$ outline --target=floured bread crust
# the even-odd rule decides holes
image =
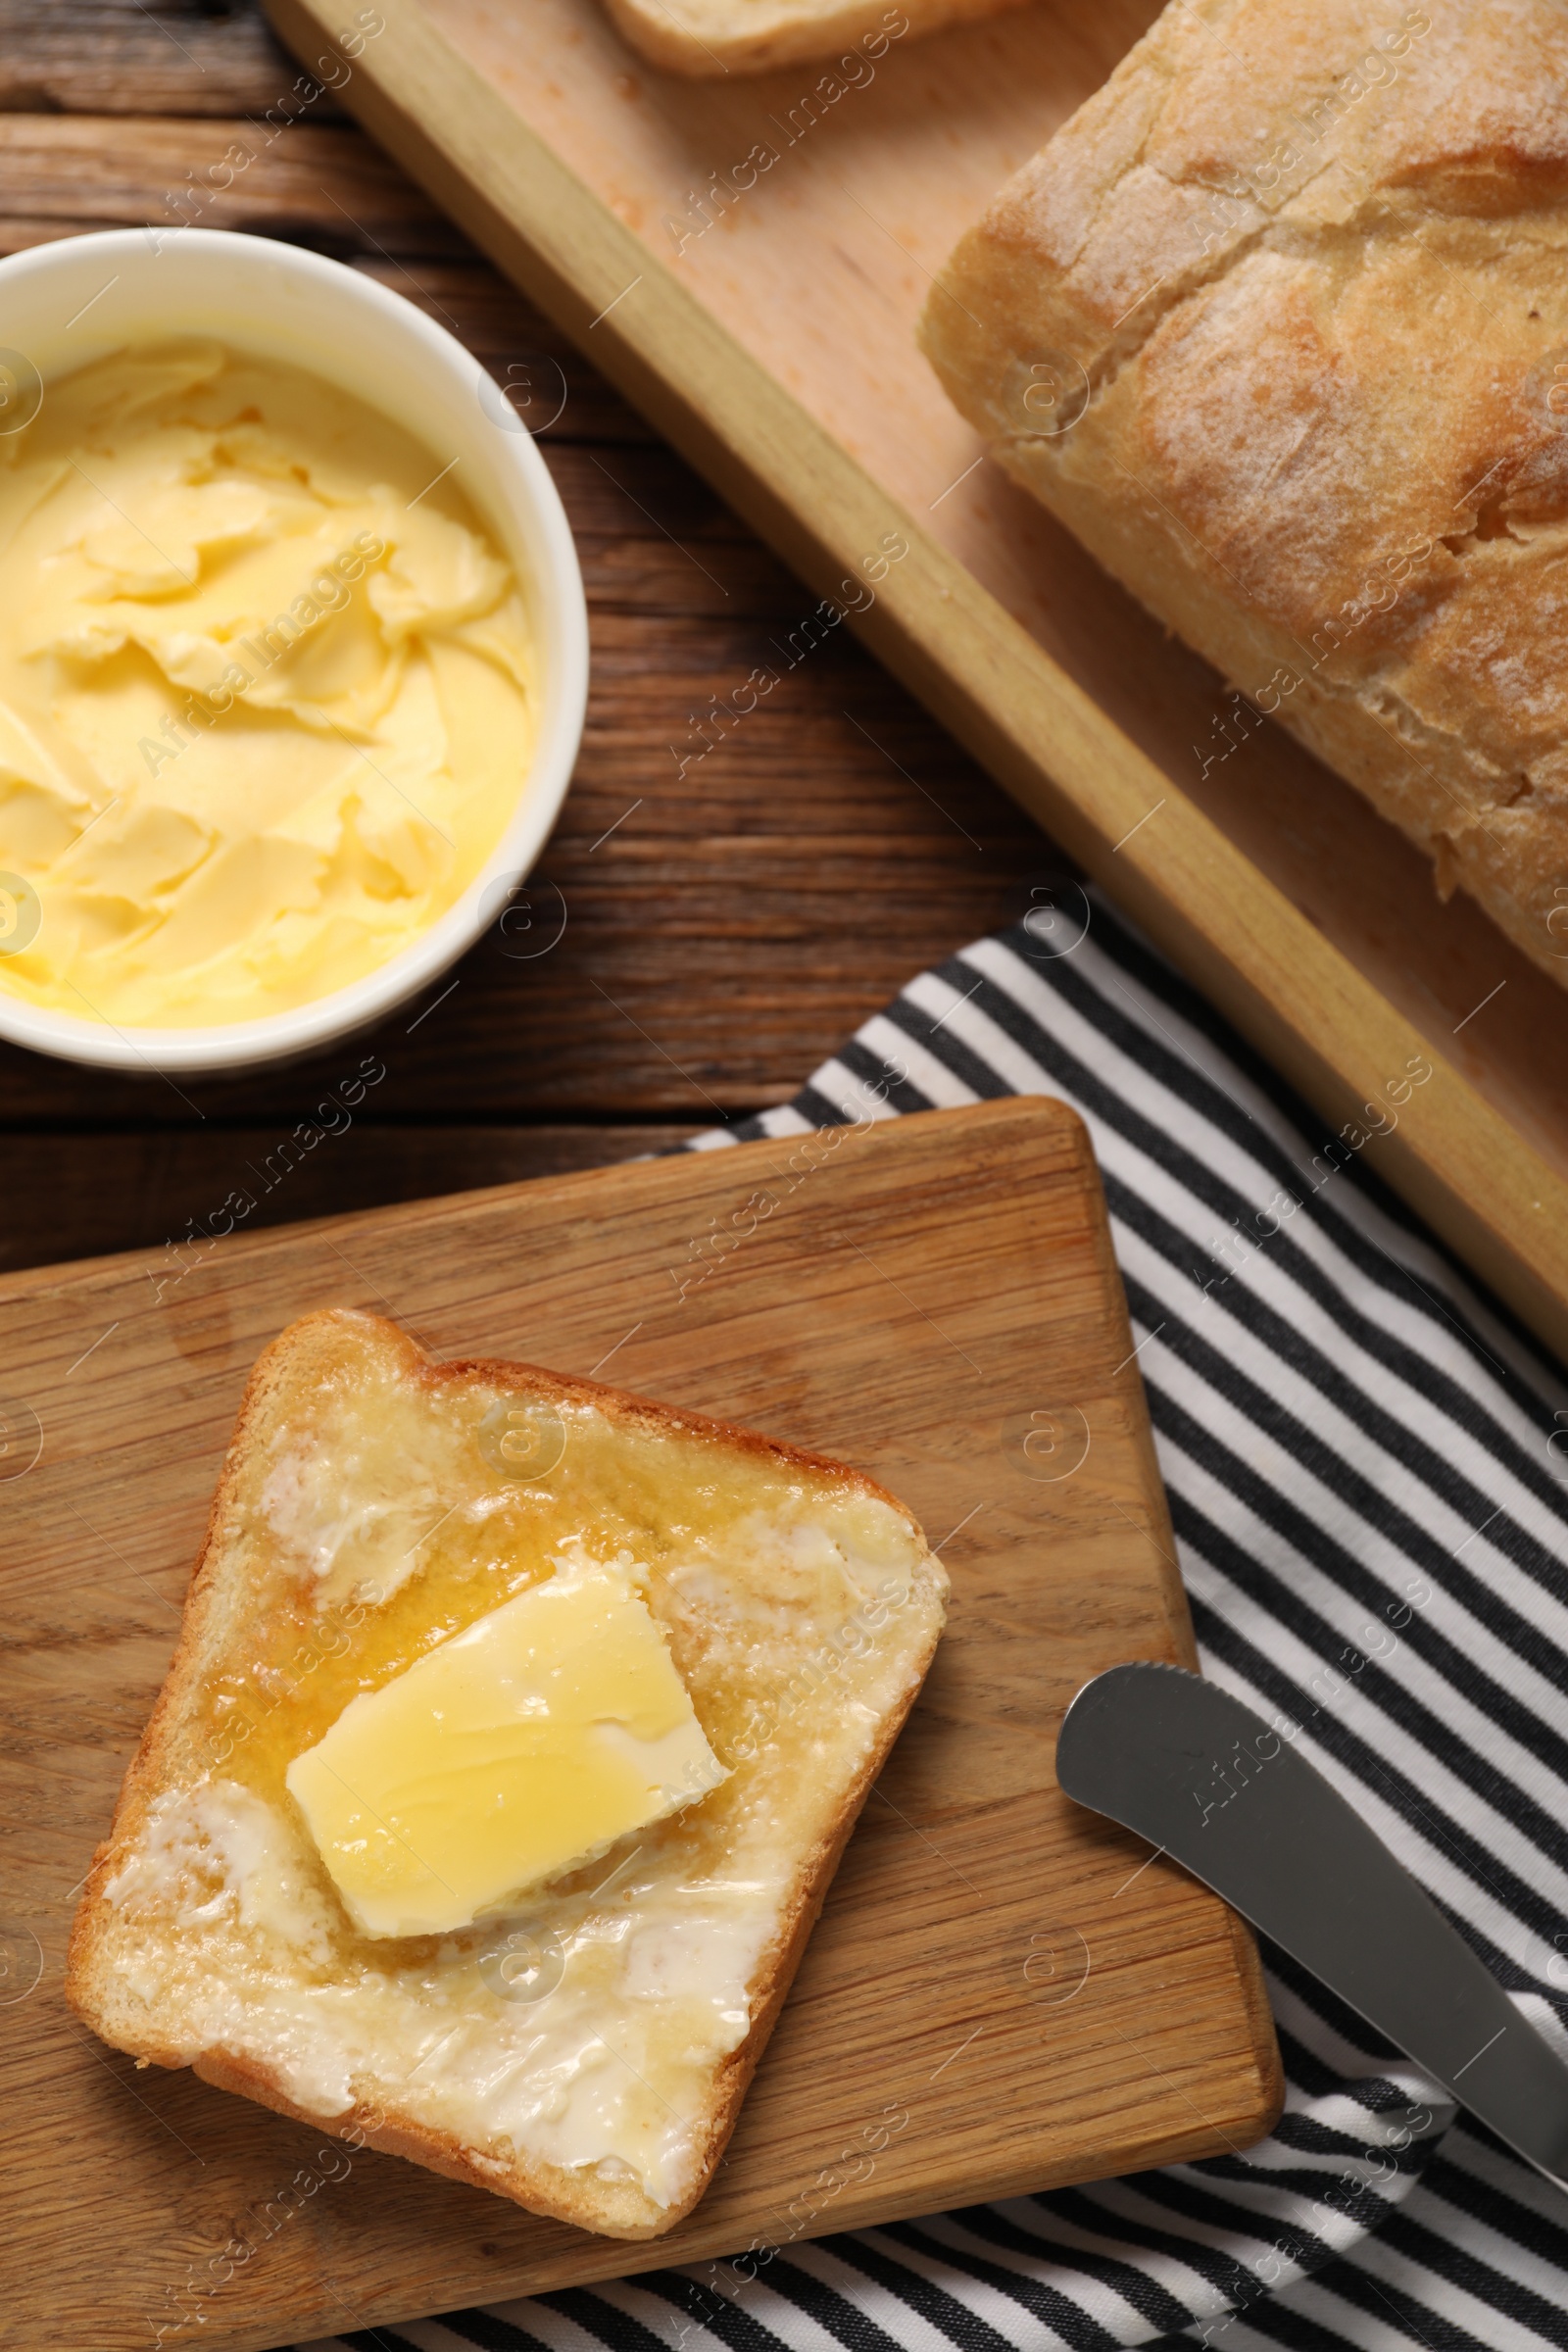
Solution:
[[[1106,84],[1004,188],[956,250],[926,309],[921,339],[951,396],[1007,468],[1161,619],[1354,784],[1434,858],[1442,894],[1462,885],[1536,962],[1568,985],[1568,14],[1555,0],[1407,9],[1396,0],[1174,0]]]
[[[377,1318],[334,1310],[291,1326],[256,1365],[221,1476],[173,1663],[89,1878],[71,1941],[67,1996],[107,2041],[572,2223],[628,2239],[659,2235],[695,2205],[715,2167],[858,1809],[917,1691],[940,1634],[947,1580],[906,1510],[860,1474],[724,1425],[515,1363],[431,1362],[398,1328]],[[634,1571],[729,1779],[709,1796],[465,1931],[409,1938],[360,1936],[312,1844],[282,1775],[348,1703],[582,1549]]]

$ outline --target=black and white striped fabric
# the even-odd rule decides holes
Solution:
[[[1022,1092],[1065,1098],[1087,1118],[1099,1155],[1205,1672],[1254,1706],[1298,1725],[1301,1743],[1457,1923],[1530,2017],[1568,2047],[1568,1386],[1376,1181],[1379,1141],[1422,1080],[1419,1058],[1332,1148],[1314,1117],[1103,904],[1068,897],[1006,936],[982,941],[919,979],[814,1076],[794,1103],[697,1147]],[[1265,1953],[1290,2088],[1274,2136],[1247,2153],[788,2247],[751,2280],[710,2264],[344,2337],[349,2345],[496,2352],[1044,2352],[1198,2344],[1496,2352],[1568,2343],[1568,2203],[1282,1954]]]

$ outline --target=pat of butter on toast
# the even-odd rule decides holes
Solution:
[[[467,1927],[504,1901],[604,1852],[619,1838],[703,1797],[728,1775],[714,1757],[653,1617],[621,1565],[579,1555],[414,1663],[387,1687],[356,1696],[320,1741],[291,1761],[284,1779],[354,1924],[368,1936],[410,1936]]]
[[[917,1691],[940,1636],[948,1580],[907,1511],[861,1474],[720,1423],[514,1363],[433,1362],[390,1322],[337,1310],[292,1325],[257,1364],[225,1462],[174,1661],[87,1884],[72,1939],[67,1994],[106,2041],[507,2195],[532,2210],[624,2238],[656,2236],[692,2209],[710,2179],[858,1811]]]

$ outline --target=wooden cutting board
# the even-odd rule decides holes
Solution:
[[[613,1169],[16,1278],[0,1298],[0,1502],[4,1705],[0,2088],[9,2154],[0,2343],[29,2352],[195,2344],[239,2352],[472,2303],[1245,2146],[1269,2127],[1280,2097],[1278,2058],[1250,1935],[1211,1894],[1055,1788],[1053,1744],[1063,1707],[1084,1678],[1128,1657],[1193,1660],[1192,1639],[1097,1172],[1082,1124],[1059,1103],[1027,1099]],[[729,1417],[864,1466],[913,1506],[953,1575],[952,1620],[923,1695],[861,1819],[716,2181],[696,2214],[661,2242],[629,2246],[575,2231],[391,2158],[353,2150],[180,2074],[145,2069],[98,2044],[64,2006],[61,1966],[77,1891],[173,1646],[179,1605],[245,1377],[258,1350],[291,1318],[331,1303],[391,1313],[436,1353],[514,1355]]]
[[[1370,1150],[1369,1162],[1557,1350],[1568,1350],[1568,994],[1459,896],[1440,908],[1427,858],[1153,621],[983,452],[915,345],[914,325],[942,263],[999,187],[1104,80],[1157,12],[1158,0],[1046,0],[926,39],[873,33],[847,54],[772,73],[693,82],[652,70],[617,38],[602,0],[265,1],[297,55],[808,580],[798,624],[761,644],[708,711],[669,697],[671,756],[698,759],[712,738],[744,744],[746,715],[841,621],[862,637],[1336,1128],[1384,1128],[1389,1084],[1420,1054],[1433,1074]],[[525,424],[550,416],[564,389],[555,364],[522,349],[498,368]],[[196,183],[168,201],[168,226],[203,218],[214,194]],[[236,151],[260,155],[274,137],[236,122]]]

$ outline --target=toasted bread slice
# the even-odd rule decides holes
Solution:
[[[906,1510],[861,1474],[726,1425],[515,1363],[431,1360],[391,1322],[335,1310],[293,1324],[258,1361],[227,1454],[172,1665],[91,1872],[72,1938],[66,1990],[78,2013],[110,2043],[508,2196],[529,2209],[621,2238],[657,2236],[692,2209],[712,2175],[855,1818],[921,1683],[941,1631],[947,1577]],[[642,1592],[727,1779],[710,1793],[472,1926],[436,1936],[368,1936],[355,1929],[285,1785],[285,1770],[364,1692],[380,1690],[441,1642],[583,1557],[617,1561]]]
[[[996,15],[1022,0],[606,0],[621,37],[657,67],[689,79],[759,74],[814,61],[844,66],[848,79],[838,82],[827,73],[790,106],[786,139],[791,143],[841,96],[872,78],[864,64],[882,58],[892,42],[932,33],[957,23]]]

